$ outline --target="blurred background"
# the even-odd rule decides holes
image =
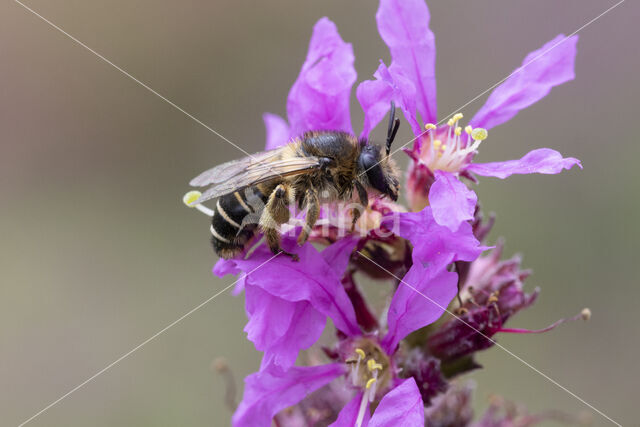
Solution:
[[[220,280],[209,273],[216,259],[209,246],[208,218],[184,207],[180,200],[190,178],[210,166],[242,156],[240,152],[12,1],[0,3],[0,314],[0,411],[3,425],[17,425],[233,281],[231,275]],[[555,176],[515,176],[505,181],[485,178],[477,188],[484,210],[499,213],[491,241],[502,235],[507,239],[506,254],[524,253],[524,266],[535,270],[526,286],[543,288],[537,304],[510,323],[511,327],[540,328],[589,306],[594,314],[590,323],[571,323],[544,335],[497,336],[506,347],[622,424],[637,424],[638,352],[637,302],[640,297],[637,271],[640,180],[637,117],[640,95],[638,80],[638,4],[629,0],[580,32],[575,80],[553,90],[549,96],[493,131],[478,156],[480,161],[513,159],[536,147],[550,147],[582,160],[584,167]],[[390,59],[374,25],[377,2],[193,1],[184,2],[132,1],[29,0],[27,5],[251,153],[264,145],[263,111],[284,115],[286,97],[304,59],[313,23],[327,15],[337,24],[343,38],[354,45],[359,82],[371,76],[381,58]],[[259,368],[260,355],[244,337],[244,299],[224,293],[31,422],[43,426],[196,426],[228,424],[230,413],[223,403],[224,383],[209,366],[216,357],[227,358],[240,388],[243,377]],[[429,2],[437,45],[438,102],[441,116],[449,113],[516,69],[526,54],[561,33],[571,33],[615,3],[596,0],[516,2],[455,0]],[[476,408],[485,409],[489,394],[500,394],[536,410],[560,409],[570,413],[590,412],[586,406],[496,347],[479,356],[486,369],[469,376],[477,381]],[[352,122],[359,133],[362,113],[353,96]],[[461,111],[470,118],[486,99],[486,95]],[[399,141],[410,140],[407,125],[401,129]],[[608,425],[606,420],[593,412],[594,425]]]

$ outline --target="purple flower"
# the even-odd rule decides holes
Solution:
[[[462,284],[460,297],[464,304],[459,310],[460,316],[449,320],[438,327],[428,338],[427,345],[430,353],[445,363],[453,362],[476,352],[493,346],[494,342],[492,338],[496,333],[539,333],[548,331],[567,321],[589,318],[590,313],[587,308],[573,318],[559,320],[545,328],[537,330],[504,327],[505,323],[521,310],[530,307],[535,301],[539,293],[538,287],[528,294],[524,290],[524,281],[532,273],[528,270],[520,270],[521,258],[517,256],[502,261],[503,242],[501,240],[488,255],[479,258],[471,263]],[[455,374],[480,367],[470,360],[467,365],[459,364],[460,370]]]
[[[412,378],[404,380],[398,376],[397,366],[402,357],[398,352],[398,343],[410,333],[434,322],[441,316],[457,292],[458,275],[447,270],[447,266],[456,261],[473,261],[484,249],[475,238],[470,224],[463,224],[455,233],[436,223],[429,207],[418,213],[400,213],[395,220],[392,216],[383,218],[382,226],[396,221],[399,235],[410,240],[414,247],[412,255],[413,263],[393,296],[386,316],[387,332],[364,333],[357,327],[353,307],[349,310],[340,302],[347,298],[343,288],[337,289],[336,283],[340,274],[346,270],[346,263],[354,243],[349,239],[343,239],[331,245],[311,262],[309,254],[301,255],[300,267],[286,258],[277,264],[268,263],[270,270],[250,275],[245,280],[246,293],[255,285],[265,292],[287,300],[288,304],[299,303],[301,294],[310,295],[306,300],[315,310],[331,318],[343,337],[337,347],[336,358],[341,363],[328,365],[339,368],[322,370],[323,380],[316,375],[317,366],[289,368],[301,346],[293,342],[301,339],[288,328],[298,329],[298,325],[290,321],[278,329],[285,332],[277,339],[287,343],[285,370],[277,366],[278,355],[268,358],[275,363],[263,363],[260,371],[247,380],[243,402],[234,416],[237,426],[246,420],[262,419],[267,421],[282,408],[281,401],[271,398],[282,384],[299,383],[298,401],[342,374],[347,376],[356,395],[341,411],[336,425],[352,425],[355,419],[358,425],[367,425],[368,405],[375,400],[381,401],[368,425],[381,425],[390,422],[409,422],[423,417],[423,392]],[[332,289],[341,298],[321,309],[316,299],[327,287],[326,282],[331,283]],[[265,251],[253,255],[250,261],[230,261],[244,271],[249,271],[270,255]],[[260,325],[264,334],[268,335],[269,316],[260,314],[266,310],[247,310],[253,324],[253,316],[261,316],[254,322]],[[310,322],[298,320],[313,334],[319,334],[324,326],[314,329]],[[260,396],[273,403],[267,405]],[[314,250],[307,245],[301,249]],[[286,310],[279,306],[284,313],[294,309]],[[287,401],[287,406],[297,402]],[[311,286],[312,292],[304,291]]]
[[[305,396],[343,374],[343,370],[340,364],[325,365],[308,367],[293,367],[286,371],[286,375],[272,366],[266,368],[245,378],[245,389],[243,399],[232,418],[233,426],[269,426],[273,417],[278,412],[297,403]]]
[[[287,103],[288,126],[285,120],[276,115],[268,113],[263,116],[267,132],[267,149],[272,149],[285,144],[292,138],[297,137],[310,130],[331,130],[352,132],[349,103],[352,86],[357,76],[353,63],[354,57],[352,46],[342,40],[334,23],[325,17],[319,20],[314,27],[307,56],[297,79],[290,90]]]
[[[544,97],[555,86],[572,79],[577,38],[560,36],[527,56],[521,68],[496,89],[464,131],[458,124],[463,115],[455,114],[444,127],[437,127],[434,36],[429,27],[429,10],[422,0],[381,0],[377,16],[379,33],[391,51],[391,65],[379,64],[374,80],[361,83],[356,93],[366,115],[361,136],[365,138],[388,111],[390,100],[400,107],[418,139],[408,152],[413,160],[408,181],[408,194],[414,213],[392,202],[373,200],[356,225],[360,238],[351,233],[350,207],[325,206],[310,241],[329,245],[320,252],[310,242],[299,248],[291,236],[283,236],[282,249],[299,254],[300,262],[274,256],[264,244],[255,247],[248,259],[220,260],[214,268],[215,275],[242,274],[234,293],[245,291],[248,339],[264,354],[259,371],[246,377],[244,396],[233,417],[233,425],[270,425],[274,418],[289,425],[326,424],[334,420],[333,426],[364,426],[433,425],[470,424],[470,388],[450,387],[449,378],[463,370],[476,367],[470,354],[493,344],[487,338],[498,332],[540,332],[556,326],[564,320],[540,331],[504,328],[505,321],[534,302],[538,290],[526,295],[521,284],[529,273],[521,271],[519,258],[501,261],[501,243],[489,256],[478,258],[487,247],[480,244],[492,226],[481,222],[476,194],[459,179],[463,177],[475,181],[474,174],[504,178],[513,174],[536,173],[555,174],[580,162],[545,148],[532,151],[518,160],[480,164],[471,162],[488,129],[509,120],[520,110]],[[352,46],[342,40],[331,20],[322,17],[313,28],[308,54],[287,99],[287,121],[276,115],[265,113],[266,149],[274,149],[310,130],[352,131],[348,100],[356,78]],[[376,317],[356,282],[358,271],[377,279],[395,277],[396,289],[385,312]],[[311,348],[323,332],[328,318],[332,320],[338,340],[334,347],[324,349],[332,364],[313,359],[310,366],[294,366],[301,350]],[[462,288],[461,317],[435,325],[457,293]],[[419,119],[426,123],[428,134],[423,135]],[[467,362],[451,367],[463,357]]]
[[[491,93],[487,101],[464,130],[458,124],[463,114],[457,113],[443,126],[436,126],[435,38],[429,27],[430,15],[424,0],[382,0],[376,16],[380,35],[390,49],[392,61],[389,67],[381,63],[372,80],[361,83],[357,89],[357,96],[365,112],[365,124],[362,136],[366,137],[370,131],[384,116],[391,99],[401,107],[417,138],[412,150],[406,150],[413,161],[409,171],[407,195],[413,211],[421,210],[427,203],[431,205],[436,221],[454,231],[464,222],[472,219],[477,199],[475,193],[458,180],[461,176],[475,181],[473,174],[503,178],[516,174],[543,173],[552,175],[581,163],[575,158],[564,158],[556,151],[545,148],[532,151],[518,160],[480,164],[471,163],[481,142],[487,138],[487,130],[510,119],[520,111],[547,95],[552,87],[573,79],[577,36],[567,37],[560,35],[526,57],[521,66]],[[425,124],[426,134],[422,131],[417,119],[417,113]]]
[[[283,249],[298,252],[302,261],[293,264],[289,259],[278,257],[268,261],[273,256],[265,245],[260,245],[248,259],[220,260],[213,269],[216,275],[246,273],[235,289],[236,294],[244,288],[246,295],[246,310],[249,320],[245,328],[248,337],[263,354],[262,367],[272,365],[284,371],[292,366],[300,350],[308,348],[321,336],[328,316],[332,319],[337,329],[348,337],[360,332],[353,307],[341,282],[356,241],[349,238],[340,240],[320,253],[309,243],[297,251],[293,239],[284,238]],[[307,56],[299,75],[289,94],[287,108],[290,125],[276,115],[266,113],[264,117],[267,134],[266,149],[272,149],[309,130],[328,129],[352,132],[349,110],[350,90],[356,78],[352,46],[342,40],[334,23],[323,17],[314,26]],[[359,222],[366,230],[379,227],[381,213],[372,209]],[[249,273],[259,267],[257,273]]]
[[[220,276],[230,273],[245,272],[241,280],[246,296],[246,309],[249,320],[244,330],[259,351],[264,351],[262,367],[273,364],[282,369],[289,369],[294,363],[299,351],[313,345],[324,329],[326,316],[332,318],[337,329],[348,336],[360,333],[353,307],[341,283],[341,279],[355,244],[354,240],[344,239],[319,253],[310,243],[297,250],[294,239],[283,239],[283,248],[298,253],[301,259],[296,263],[285,257],[274,257],[265,245],[260,246],[249,259],[220,260],[214,268],[214,273]]]
[[[503,246],[501,242],[489,255],[479,258],[471,264],[468,275],[461,289],[463,304],[460,316],[444,323],[429,337],[428,346],[430,352],[444,362],[449,362],[475,352],[492,346],[491,337],[501,330],[505,322],[519,311],[533,304],[540,290],[536,289],[530,295],[523,291],[523,282],[531,273],[520,269],[521,258],[517,257],[507,260],[501,260]]]

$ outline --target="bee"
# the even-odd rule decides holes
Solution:
[[[298,255],[284,251],[281,247],[280,225],[290,221],[290,205],[306,210],[305,224],[297,239],[298,245],[303,245],[309,237],[310,231],[318,219],[321,203],[355,200],[356,204],[364,208],[368,207],[369,192],[397,201],[399,187],[398,172],[390,156],[390,149],[401,122],[395,116],[395,107],[392,102],[384,154],[381,147],[348,133],[335,131],[310,131],[293,140],[285,146],[219,165],[202,173],[191,181],[190,185],[199,187],[211,185],[199,198],[189,205],[196,205],[211,199],[216,199],[210,230],[212,235],[211,240],[214,250],[220,257],[230,259],[243,251],[256,232],[262,232],[271,251],[275,254],[282,253],[297,261]],[[363,210],[353,208],[351,212],[353,229]]]

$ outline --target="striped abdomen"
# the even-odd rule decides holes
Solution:
[[[230,258],[242,251],[247,243],[253,236],[267,197],[256,187],[251,187],[242,191],[238,191],[218,198],[215,205],[211,224],[212,244],[216,253],[223,258]]]

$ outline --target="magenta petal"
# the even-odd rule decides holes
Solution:
[[[435,171],[436,180],[431,186],[428,197],[434,218],[438,224],[445,226],[454,232],[466,221],[473,219],[477,200],[476,194],[451,173],[440,171]]]
[[[357,88],[356,95],[362,107],[365,114],[363,129],[360,138],[367,138],[370,132],[385,116],[389,110],[391,100],[393,100],[398,108],[402,109],[413,130],[416,135],[420,134],[421,130],[416,118],[416,90],[414,84],[407,78],[400,73],[394,67],[388,68],[381,62],[374,76],[377,80],[370,80],[362,82]]]
[[[222,277],[229,274],[238,274],[241,272],[236,266],[233,260],[228,260],[221,258],[216,262],[213,268],[212,272],[217,276]],[[244,275],[238,278],[231,295],[237,296],[244,290],[245,284],[245,279]]]
[[[533,173],[550,174],[555,174],[559,173],[564,169],[570,169],[575,165],[582,166],[579,160],[574,158],[563,158],[559,152],[548,148],[542,148],[531,151],[520,159],[501,162],[481,163],[470,164],[465,170],[484,176],[496,177],[503,179],[515,174],[529,174]]]
[[[320,336],[325,326],[326,320],[324,316],[318,312],[306,301],[290,302],[271,295],[258,287],[249,285],[246,289],[246,308],[249,320],[244,330],[257,349],[264,352],[261,369],[272,364],[285,371],[293,366],[300,350],[306,349],[312,346]]]
[[[346,237],[332,244],[322,251],[321,253],[324,260],[334,271],[338,277],[342,278],[343,277],[349,262],[352,253],[358,240],[352,237]]]
[[[309,130],[332,130],[352,132],[349,107],[350,92],[357,75],[353,65],[354,57],[352,46],[342,40],[334,23],[325,17],[319,20],[314,27],[307,56],[299,75],[288,96],[287,110],[290,126],[290,137],[296,137]]]
[[[233,426],[270,426],[273,416],[282,410],[299,402],[312,392],[322,387],[344,373],[344,367],[340,364],[325,365],[308,367],[293,367],[286,372],[282,372],[276,369],[267,369],[250,375],[245,378],[245,388],[243,398],[232,418]]]
[[[259,287],[270,294],[290,302],[308,301],[315,310],[332,319],[336,328],[348,335],[360,334],[353,307],[340,281],[341,277],[324,259],[322,255],[309,243],[300,248],[296,248],[295,240],[285,238],[282,245],[285,250],[296,252],[300,258],[300,262],[294,262],[287,256],[278,256],[272,259],[273,255],[265,245],[260,246],[249,259],[232,259],[237,268],[248,274],[246,280],[247,286],[252,285]],[[345,257],[350,256],[350,251],[344,250],[341,255]]]
[[[376,409],[367,427],[386,427],[409,426],[425,426],[424,405],[420,392],[413,378],[408,378],[385,395]]]
[[[360,138],[368,138],[370,133],[386,114],[389,109],[390,102],[393,98],[393,89],[386,83],[380,80],[366,80],[359,84],[356,91],[356,96],[360,103],[364,113],[364,120],[363,127]]]
[[[456,232],[452,232],[447,228],[436,223],[431,208],[427,206],[421,212],[413,212],[401,213],[386,217],[382,220],[382,225],[396,234],[410,241],[413,246],[412,256],[414,263],[421,263],[430,268],[443,269],[450,263],[454,261],[474,261],[485,249],[474,236],[470,223],[463,223]]]
[[[575,78],[574,70],[578,36],[567,37],[561,34],[538,49],[532,52],[524,59],[522,66],[517,69],[501,84],[493,91],[482,108],[478,111],[470,123],[474,127],[483,127],[489,129],[510,120],[521,110],[540,100],[550,92],[551,88],[571,80]]]
[[[290,133],[288,125],[284,119],[277,115],[269,113],[262,114],[266,130],[266,144],[265,149],[268,150],[274,149],[284,145],[288,142]]]
[[[357,418],[363,395],[363,393],[359,392],[346,404],[340,412],[336,421],[328,427],[352,427],[356,425]],[[362,426],[367,427],[370,417],[369,402],[366,402],[367,408],[365,411]]]
[[[430,16],[428,8],[424,0],[381,0],[376,16],[379,33],[384,41],[389,47],[392,59],[392,67],[397,66],[408,79],[414,83],[416,90],[417,109],[424,122],[437,123],[435,65],[435,37],[429,26]]]
[[[426,267],[421,263],[415,262],[402,280],[392,299],[388,312],[388,332],[382,341],[382,345],[387,353],[391,354],[402,339],[412,332],[434,322],[442,315],[457,292],[457,274],[442,268]]]

